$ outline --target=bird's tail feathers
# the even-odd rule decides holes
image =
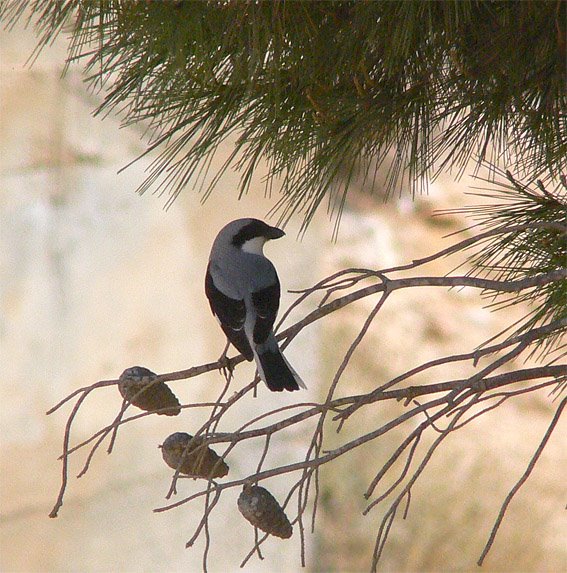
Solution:
[[[254,353],[257,359],[256,361],[259,374],[270,390],[278,392],[285,390],[292,391],[299,390],[300,387],[306,389],[305,384],[290,364],[277,346],[274,348],[264,348]]]

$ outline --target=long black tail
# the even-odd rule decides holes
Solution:
[[[300,386],[305,387],[305,386],[299,377],[291,367],[277,346],[274,348],[265,348],[256,352],[258,370],[261,377],[271,391],[280,392],[284,390],[291,391],[299,390]]]

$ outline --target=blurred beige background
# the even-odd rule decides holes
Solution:
[[[72,464],[65,502],[57,519],[47,518],[59,489],[61,441],[69,406],[46,418],[45,411],[74,389],[102,379],[116,378],[125,367],[140,364],[160,373],[179,370],[218,358],[225,342],[210,314],[202,287],[208,249],[219,227],[240,215],[264,218],[272,205],[260,185],[241,201],[236,200],[237,175],[229,172],[212,198],[201,206],[197,193],[189,189],[165,212],[165,197],[134,194],[149,162],[142,160],[118,175],[118,170],[144,150],[140,129],[120,129],[117,120],[90,117],[98,98],[86,92],[77,68],[61,78],[66,46],[63,38],[44,51],[32,67],[24,65],[36,42],[32,34],[20,28],[0,32],[0,349],[1,475],[0,570],[5,571],[195,571],[201,568],[202,541],[190,551],[183,548],[199,518],[200,504],[155,515],[151,509],[164,504],[171,474],[156,447],[172,431],[190,431],[204,421],[204,412],[186,410],[177,419],[152,416],[122,428],[112,457],[99,451],[88,473],[77,481],[83,453]],[[453,435],[415,488],[408,521],[395,523],[381,568],[388,571],[472,571],[506,493],[519,478],[548,425],[554,406],[545,393],[521,398]],[[448,176],[432,186],[428,197],[381,202],[355,192],[346,209],[337,243],[331,242],[332,224],[322,212],[301,241],[297,240],[298,219],[289,224],[287,237],[268,246],[267,253],[279,270],[283,289],[304,288],[343,266],[383,267],[406,262],[449,244],[442,236],[465,225],[454,217],[445,222],[429,218],[433,210],[463,204],[467,180],[454,184]],[[420,362],[453,351],[470,349],[500,329],[512,318],[485,310],[476,292],[431,290],[401,293],[389,301],[347,371],[340,391],[362,392]],[[566,457],[561,424],[530,479],[513,502],[483,571],[567,571],[564,474]],[[362,518],[366,485],[402,435],[397,434],[353,453],[322,472],[322,497],[316,534],[308,537],[308,566],[313,571],[367,571],[381,508]],[[363,303],[301,334],[285,353],[310,386],[305,401],[323,396],[344,351],[362,324],[370,303]],[[230,491],[212,521],[211,571],[235,571],[252,544],[252,531],[233,507],[238,492]],[[112,420],[122,401],[114,388],[93,393],[76,423],[74,441],[84,439]],[[246,571],[299,571],[299,542],[297,533],[287,542],[271,539],[264,546],[265,561],[250,560]],[[183,403],[214,399],[223,382],[218,372],[171,385]],[[225,432],[268,409],[296,401],[295,396],[270,395],[263,390],[226,419]],[[328,431],[329,444],[351,438],[403,410],[403,405],[379,405],[363,421],[349,422],[340,436]],[[272,461],[296,460],[306,436],[297,429],[273,450]],[[247,446],[249,455],[230,458],[231,477],[244,477],[254,470],[263,444]],[[289,488],[289,478],[270,480],[269,487],[281,500]],[[238,369],[235,384],[241,387],[254,373],[249,366]],[[430,270],[443,275],[454,263],[444,261]],[[198,489],[189,479],[181,485],[184,496]],[[285,293],[282,310],[294,299]]]

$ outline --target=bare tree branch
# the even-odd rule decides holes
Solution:
[[[390,277],[393,273],[409,271],[438,258],[460,252],[504,231],[493,229],[409,264],[379,271],[355,268],[335,273],[300,293],[279,324],[288,317],[290,311],[314,295],[321,296],[318,307],[277,335],[285,347],[306,327],[359,300],[380,294],[340,362],[322,402],[297,403],[273,409],[254,417],[229,432],[218,431],[227,412],[255,394],[258,377],[228,397],[233,371],[244,359],[239,355],[229,359],[230,372],[224,359],[183,370],[159,375],[152,383],[186,380],[214,370],[224,372],[224,381],[216,401],[181,405],[181,409],[206,408],[209,413],[206,421],[193,434],[203,440],[203,449],[217,443],[226,445],[220,459],[239,455],[239,445],[254,439],[261,443],[254,473],[222,482],[209,480],[197,491],[153,510],[162,513],[203,498],[204,506],[200,521],[187,543],[188,548],[204,535],[203,567],[206,571],[211,542],[209,524],[224,491],[252,483],[256,484],[277,476],[293,476],[283,508],[289,510],[296,503],[291,523],[298,526],[301,545],[301,563],[305,565],[305,515],[311,510],[311,529],[314,530],[319,497],[319,469],[413,420],[413,428],[372,478],[364,494],[369,503],[363,514],[394,496],[384,516],[377,535],[372,564],[375,569],[395,520],[402,507],[404,516],[409,512],[412,489],[434,453],[448,435],[516,396],[555,387],[561,390],[567,377],[567,364],[549,363],[520,369],[511,362],[523,355],[534,342],[565,331],[567,318],[559,318],[523,333],[458,354],[440,357],[403,372],[366,393],[357,395],[336,395],[344,373],[385,302],[399,290],[426,286],[447,288],[468,287],[491,293],[519,293],[567,279],[567,269],[563,268],[513,281],[490,280],[466,275]],[[67,421],[63,442],[61,488],[51,516],[55,517],[61,507],[68,482],[68,458],[84,449],[88,452],[80,476],[89,470],[95,454],[109,435],[111,440],[106,452],[111,453],[119,430],[124,424],[140,421],[155,411],[125,416],[131,404],[125,400],[113,420],[88,438],[76,444],[71,444],[73,423],[92,391],[118,384],[118,380],[105,380],[73,392],[50,410],[51,414],[72,399],[76,400]],[[334,423],[338,433],[348,419],[364,420],[362,410],[379,401],[401,401],[406,409],[378,427],[367,428],[354,438],[343,440],[334,448],[326,449],[326,429]],[[292,427],[304,435],[306,449],[299,459],[277,466],[266,465],[268,453],[278,439]],[[418,375],[448,364],[462,364],[471,369],[468,376],[420,385]],[[490,549],[507,506],[536,463],[564,407],[564,399],[546,436],[522,479],[506,500],[479,563]],[[255,554],[261,559],[260,547],[267,537],[255,531],[253,548],[243,558],[243,565]],[[181,462],[173,475],[166,500],[177,494]],[[395,472],[398,460],[403,460],[402,467],[382,492],[376,490],[386,476]],[[432,432],[439,435],[423,453],[423,436]],[[479,360],[487,358],[489,362],[478,370]]]

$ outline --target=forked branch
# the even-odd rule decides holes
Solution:
[[[463,353],[441,357],[406,371],[363,394],[353,395],[339,392],[343,375],[383,306],[398,290],[417,287],[474,288],[486,293],[524,293],[567,278],[567,269],[562,268],[516,280],[502,281],[464,275],[392,277],[398,272],[413,270],[435,259],[459,252],[494,235],[498,230],[491,230],[413,263],[379,271],[364,269],[346,269],[299,293],[291,311],[310,297],[320,297],[317,308],[277,335],[284,347],[306,327],[357,301],[378,295],[372,309],[346,352],[321,402],[305,402],[273,409],[244,422],[240,427],[220,432],[227,413],[252,398],[258,382],[257,377],[229,397],[228,388],[234,383],[228,374],[216,401],[181,405],[181,409],[203,408],[209,412],[207,421],[193,434],[203,440],[206,447],[216,444],[225,447],[220,459],[239,455],[241,443],[257,440],[262,444],[254,473],[222,482],[210,479],[196,492],[154,510],[161,513],[201,499],[205,502],[202,518],[186,545],[191,546],[204,534],[206,540],[202,566],[206,569],[211,542],[209,522],[224,491],[247,484],[256,484],[277,476],[289,475],[291,485],[283,507],[289,511],[297,500],[291,522],[299,527],[303,565],[305,561],[305,513],[311,511],[311,530],[315,528],[315,516],[319,499],[318,480],[320,468],[412,420],[412,430],[369,483],[365,495],[369,502],[364,514],[393,496],[378,533],[372,564],[375,570],[400,506],[405,503],[404,514],[408,511],[413,486],[446,437],[485,413],[524,393],[564,388],[567,380],[567,365],[554,362],[523,368],[513,367],[513,360],[523,355],[536,342],[551,335],[560,335],[567,326],[567,318],[560,318],[532,329]],[[75,391],[47,412],[52,413],[71,400],[75,400],[64,431],[61,488],[50,517],[55,517],[61,507],[68,483],[69,457],[81,451],[86,451],[86,461],[79,477],[89,470],[96,453],[107,439],[109,454],[123,424],[137,423],[155,411],[126,416],[132,404],[125,400],[117,415],[104,427],[82,442],[72,444],[73,424],[93,391],[119,384],[117,380],[105,380]],[[405,409],[394,417],[352,439],[344,440],[332,449],[326,449],[326,432],[333,426],[339,433],[347,419],[362,419],[363,411],[378,401],[402,402]],[[305,436],[305,454],[283,465],[270,466],[265,463],[269,449],[292,429]],[[525,481],[541,454],[565,406],[565,398],[558,409],[545,437],[520,481],[505,501],[479,563],[490,549],[506,510],[514,494]],[[418,383],[418,375],[448,364],[461,364],[471,372],[467,376],[423,385]],[[154,382],[187,380],[227,366],[220,360],[183,370],[159,375]],[[244,558],[243,564],[255,554],[260,555],[260,546],[268,536],[256,536],[254,546]],[[399,460],[403,461],[400,471],[383,491],[379,491],[384,477],[394,472]],[[422,452],[423,436],[430,432],[439,434],[431,446]],[[172,479],[167,500],[177,493],[178,467]],[[242,355],[230,359],[232,369],[243,361]],[[480,358],[487,363],[478,370]]]

